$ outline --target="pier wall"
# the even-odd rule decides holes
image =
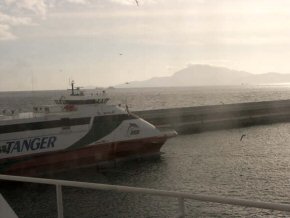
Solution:
[[[136,111],[134,113],[151,123],[155,125],[159,128],[174,129],[180,134],[184,134],[197,133],[205,131],[215,130],[244,127],[256,125],[262,125],[283,122],[290,122],[290,100],[281,100],[277,101],[271,101],[255,102],[232,104],[215,105],[191,107],[178,108],[160,109],[156,110]]]

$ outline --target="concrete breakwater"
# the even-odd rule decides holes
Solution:
[[[155,125],[159,128],[171,128],[176,130],[180,134],[187,134],[213,130],[236,128],[257,125],[262,125],[283,122],[290,122],[290,100],[280,100],[278,101],[271,101],[255,102],[232,104],[213,105],[192,107],[178,108],[160,109],[156,110],[136,111],[134,113]]]

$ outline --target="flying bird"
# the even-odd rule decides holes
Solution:
[[[244,137],[247,135],[243,134],[240,139],[241,142],[243,138]]]
[[[139,4],[138,0],[135,0],[135,1],[137,5],[138,7],[139,5]]]

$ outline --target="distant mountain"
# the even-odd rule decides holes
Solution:
[[[225,85],[258,84],[281,83],[285,83],[290,82],[290,74],[269,73],[263,74],[254,74],[243,71],[239,71],[226,68],[207,65],[201,65],[191,65],[177,72],[171,76],[167,77],[155,77],[148,80],[142,81],[134,81],[124,84],[119,85],[115,86],[118,88],[145,87],[165,87],[188,86],[202,86],[221,85]]]

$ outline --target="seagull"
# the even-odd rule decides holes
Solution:
[[[244,137],[247,135],[243,134],[240,139],[241,142],[243,138]]]
[[[135,1],[137,5],[138,7],[139,5],[139,4],[138,0],[135,0]]]

